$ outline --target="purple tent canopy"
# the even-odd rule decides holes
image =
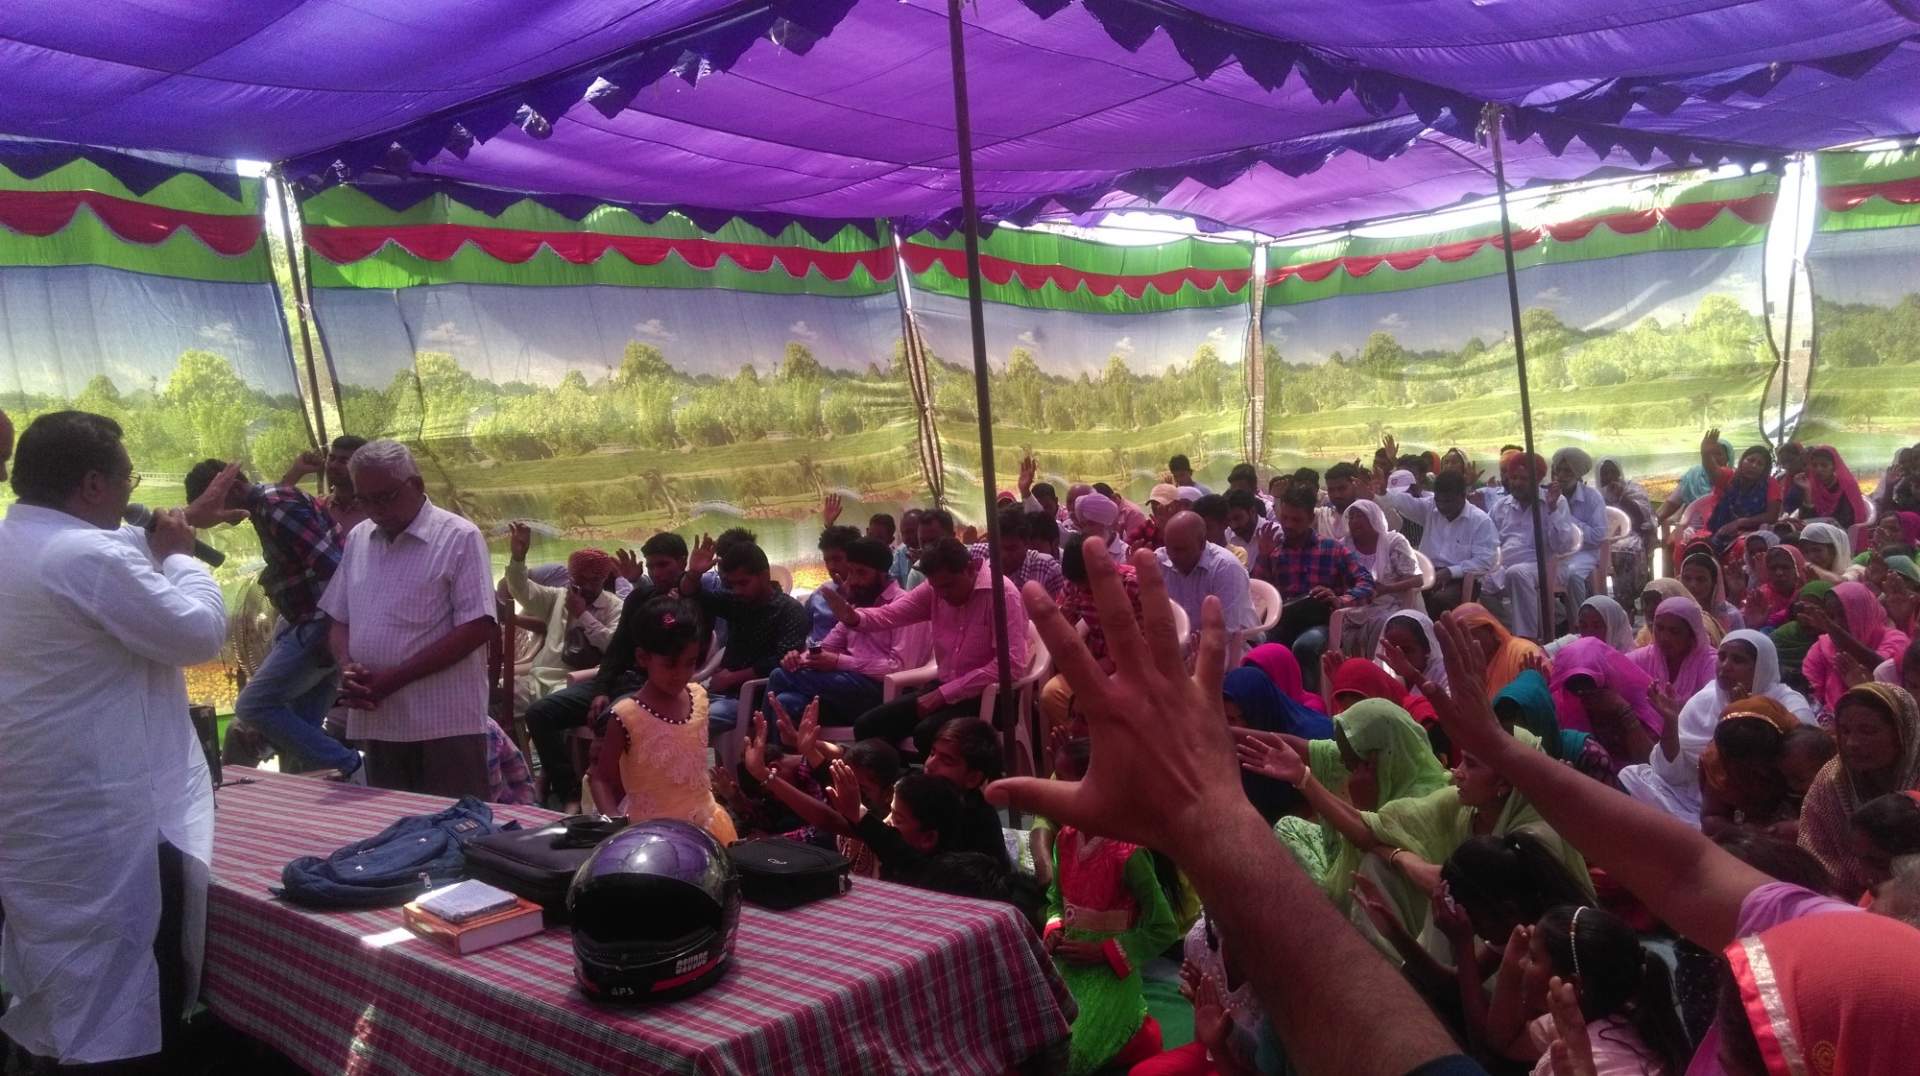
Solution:
[[[1555,0],[1494,4],[1463,0],[1178,0],[994,0],[965,9],[982,210],[1005,219],[1149,204],[1272,233],[1444,206],[1493,189],[1473,133],[1484,100],[1507,103],[1511,179],[1521,184],[1762,156],[1920,130],[1920,15],[1900,0]],[[943,0],[426,0],[378,17],[342,0],[270,0],[263,6],[187,0],[88,7],[85,19],[52,0],[17,0],[0,11],[0,131],[78,143],[286,161],[287,173],[314,186],[379,170],[636,205],[688,205],[782,217],[895,218],[907,226],[950,224],[959,201]]]

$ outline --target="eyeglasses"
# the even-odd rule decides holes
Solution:
[[[406,483],[402,483],[389,490],[379,493],[368,493],[356,491],[356,499],[360,505],[373,509],[385,508],[396,503],[399,498],[409,491]]]
[[[129,472],[127,479],[127,488],[130,493],[135,490],[141,485],[142,477],[138,472]]]

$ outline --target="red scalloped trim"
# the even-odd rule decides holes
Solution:
[[[982,275],[995,284],[1004,285],[1017,278],[1028,290],[1037,290],[1049,283],[1068,293],[1085,286],[1094,296],[1108,296],[1118,289],[1130,298],[1140,299],[1149,287],[1169,296],[1190,285],[1208,291],[1225,282],[1230,292],[1245,288],[1251,276],[1251,269],[1215,269],[1188,267],[1155,274],[1110,274],[1089,272],[1062,265],[1023,263],[983,254],[980,259]],[[937,264],[954,278],[964,280],[967,276],[964,251],[907,242],[903,252],[909,270],[920,274]]]
[[[84,205],[116,235],[130,242],[146,245],[161,243],[183,227],[190,231],[209,248],[222,255],[235,256],[251,251],[259,240],[263,227],[261,216],[213,214],[173,209],[86,190],[50,191],[0,190],[0,226],[38,238],[53,235],[69,226],[78,210]]]
[[[1686,232],[1703,228],[1724,212],[1730,212],[1752,225],[1771,220],[1776,195],[1769,193],[1734,199],[1714,200],[1604,215],[1513,231],[1513,250],[1524,250],[1549,237],[1558,242],[1578,242],[1602,224],[1619,234],[1639,234],[1663,222]],[[1351,276],[1364,277],[1384,263],[1397,271],[1408,271],[1434,258],[1447,263],[1463,260],[1486,248],[1502,249],[1502,236],[1496,232],[1484,236],[1386,254],[1345,257],[1271,268],[1265,279],[1269,287],[1294,276],[1312,284],[1321,281],[1339,269]]]
[[[1905,179],[1860,183],[1821,188],[1820,195],[1824,208],[1833,212],[1847,212],[1876,197],[1897,205],[1920,204],[1920,176]]]
[[[413,225],[334,226],[308,225],[303,232],[312,249],[336,264],[354,263],[371,255],[390,242],[427,261],[444,262],[469,242],[495,260],[518,265],[530,260],[543,246],[571,264],[588,265],[613,251],[639,266],[657,265],[673,254],[695,268],[710,271],[723,257],[752,272],[765,272],[777,265],[795,279],[817,270],[829,280],[844,281],[862,266],[877,280],[890,279],[895,268],[891,252],[884,247],[849,253],[691,238],[629,236],[592,232],[535,231],[440,223]]]

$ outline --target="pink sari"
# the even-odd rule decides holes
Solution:
[[[1857,582],[1842,582],[1831,591],[1842,607],[1846,629],[1858,642],[1871,649],[1883,659],[1899,659],[1909,644],[1909,637],[1892,627],[1883,606],[1866,586]],[[1823,635],[1814,642],[1802,664],[1802,671],[1820,708],[1831,710],[1849,688],[1842,675],[1838,649],[1830,635]]]
[[[1843,499],[1852,508],[1854,524],[1865,524],[1868,520],[1867,506],[1859,484],[1836,449],[1828,445],[1811,446],[1809,454],[1824,454],[1833,459],[1835,486],[1831,488],[1822,487],[1809,473],[1807,486],[1812,507],[1817,517],[1834,518]]]
[[[1653,680],[1642,668],[1600,639],[1580,638],[1557,650],[1553,660],[1551,689],[1562,729],[1592,732],[1584,704],[1568,689],[1568,682],[1575,676],[1587,677],[1603,688],[1611,688],[1625,700],[1636,717],[1658,738],[1663,721],[1647,699]]]
[[[1681,662],[1678,672],[1671,672],[1667,659],[1653,643],[1626,654],[1627,660],[1646,674],[1654,683],[1664,685],[1668,695],[1684,702],[1716,678],[1717,653],[1708,636],[1703,609],[1691,598],[1665,598],[1656,609],[1655,617],[1674,616],[1686,622],[1692,634],[1693,647]]]
[[[1242,664],[1256,666],[1270,678],[1283,696],[1316,711],[1325,712],[1326,707],[1321,697],[1304,689],[1303,674],[1296,658],[1286,645],[1269,643],[1253,648],[1247,655]]]

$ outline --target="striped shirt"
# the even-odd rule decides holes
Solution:
[[[490,558],[481,532],[470,522],[427,501],[406,529],[389,540],[370,519],[359,524],[349,533],[339,568],[320,603],[320,611],[349,628],[349,660],[378,672],[398,667],[463,624],[495,617],[495,601]],[[348,739],[409,742],[485,733],[488,716],[487,648],[478,647],[440,672],[412,682],[381,701],[374,710],[348,710]]]
[[[1029,581],[1039,581],[1049,594],[1057,598],[1066,584],[1058,559],[1033,550],[1027,550],[1023,561],[1019,568],[1011,572],[1004,572],[1004,577],[1012,582],[1017,590]],[[984,565],[991,549],[989,543],[981,542],[968,546],[968,551],[976,564]]]
[[[261,543],[265,565],[259,576],[259,586],[279,613],[290,625],[302,624],[319,615],[318,600],[340,563],[344,533],[320,502],[296,488],[263,484],[255,486],[248,497],[247,510]]]

